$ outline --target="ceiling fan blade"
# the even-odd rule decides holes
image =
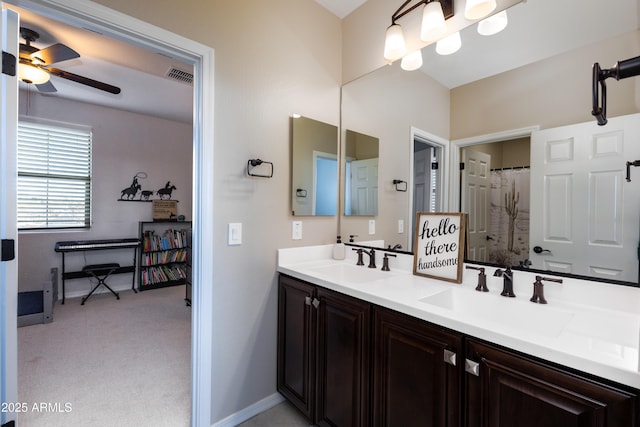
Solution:
[[[101,90],[114,94],[119,94],[122,90],[118,87],[101,82],[85,77],[65,71],[55,68],[45,68],[50,74],[73,81],[82,84]]]
[[[32,58],[37,58],[45,64],[51,64],[71,59],[80,57],[80,55],[74,50],[63,44],[58,43],[45,48],[31,54]]]
[[[42,84],[39,84],[35,85],[38,90],[39,91],[45,93],[53,93],[57,92],[56,88],[55,87],[51,82],[50,80]]]

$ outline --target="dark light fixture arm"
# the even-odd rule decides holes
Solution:
[[[436,0],[422,0],[410,7],[404,10],[413,0],[406,0],[394,13],[391,18],[391,24],[395,26],[396,21],[410,13],[416,9],[420,6],[424,4],[424,5]],[[452,0],[440,0],[442,7],[445,19],[453,16],[453,5]]]
[[[607,69],[602,69],[598,63],[594,63],[592,69],[592,115],[596,117],[599,126],[607,125],[606,110],[607,101],[606,96],[606,79],[612,77],[619,80],[640,75],[640,56],[617,62],[613,67]]]

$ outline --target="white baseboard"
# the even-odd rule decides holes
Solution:
[[[234,427],[267,410],[277,405],[285,400],[283,396],[277,392],[229,416],[220,421],[214,423],[212,427]]]

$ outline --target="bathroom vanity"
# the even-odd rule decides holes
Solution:
[[[350,253],[344,261],[331,260],[331,245],[279,250],[278,390],[315,424],[339,426],[581,426],[640,426],[638,343],[640,339],[640,289],[569,279],[546,286],[547,306],[530,302],[533,281],[530,273],[515,271],[514,282],[515,298],[500,297],[501,278],[488,277],[489,292],[475,292],[477,272],[465,270],[462,285],[411,275],[412,256],[393,258],[390,272],[355,265],[355,254]]]

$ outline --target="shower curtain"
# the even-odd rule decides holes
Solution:
[[[529,258],[529,194],[530,172],[528,168],[491,170],[491,193],[489,248],[489,261],[504,265],[516,266]]]

